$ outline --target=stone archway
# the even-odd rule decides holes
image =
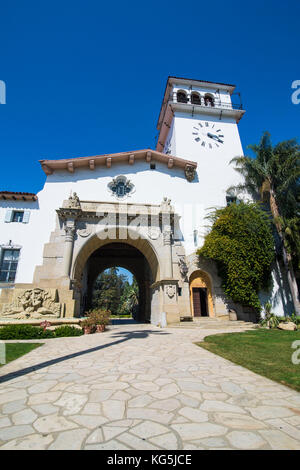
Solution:
[[[135,248],[142,254],[148,267],[149,275],[141,277],[140,283],[152,284],[146,290],[151,300],[151,307],[145,308],[148,312],[145,318],[158,326],[166,318],[168,323],[180,322],[180,315],[186,315],[186,302],[188,302],[188,288],[186,294],[182,297],[182,289],[179,285],[181,277],[178,266],[178,249],[181,256],[185,256],[181,241],[175,237],[175,221],[178,217],[166,196],[160,205],[153,205],[129,204],[125,206],[115,203],[101,203],[90,201],[80,201],[75,195],[71,200],[63,202],[63,207],[57,209],[57,222],[55,231],[51,233],[50,240],[44,247],[42,266],[36,266],[34,277],[34,285],[57,288],[58,297],[63,309],[63,317],[79,317],[82,313],[82,291],[87,288],[85,274],[88,260],[93,253],[109,244],[121,243]]]
[[[76,293],[76,313],[78,316],[83,314],[85,309],[89,307],[93,284],[98,275],[107,268],[114,266],[119,266],[131,271],[137,280],[139,287],[140,296],[138,321],[150,322],[157,313],[157,307],[155,302],[152,302],[152,286],[159,278],[160,272],[158,259],[153,248],[148,240],[141,238],[137,239],[127,238],[125,240],[118,238],[115,240],[103,240],[94,234],[85,244],[77,255],[74,260],[72,277],[77,286]]]
[[[205,272],[201,270],[195,270],[191,275],[189,280],[190,290],[190,297],[192,317],[200,316],[213,317],[215,316],[214,309],[212,293],[212,283],[209,275]]]

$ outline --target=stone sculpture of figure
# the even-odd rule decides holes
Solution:
[[[170,211],[171,209],[171,199],[169,199],[166,197],[164,197],[162,202],[161,205],[162,210],[165,210]]]
[[[80,200],[76,192],[74,192],[72,196],[71,194],[68,200],[68,204],[69,208],[79,208],[81,207],[80,202]]]
[[[22,294],[19,298],[19,301],[24,311],[28,308],[30,307],[31,301],[31,292],[30,290],[26,290],[23,295]]]
[[[39,289],[34,289],[32,293],[32,306],[35,312],[37,310],[42,306],[44,300],[43,291],[42,291]]]

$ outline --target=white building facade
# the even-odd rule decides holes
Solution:
[[[70,318],[83,315],[89,307],[94,281],[103,270],[112,266],[121,266],[130,270],[139,282],[140,300],[139,320],[160,324],[164,312],[169,323],[201,316],[226,318],[233,309],[239,319],[254,320],[253,313],[225,298],[214,263],[198,259],[195,252],[202,245],[207,228],[206,215],[212,207],[221,207],[231,202],[233,196],[226,190],[239,182],[239,175],[229,163],[233,157],[243,154],[237,125],[244,113],[241,103],[233,104],[234,85],[230,85],[169,77],[166,87],[157,127],[159,134],[156,148],[105,155],[57,160],[44,160],[40,162],[46,177],[44,188],[37,194],[0,191],[0,317],[15,319],[38,319],[44,317]],[[274,275],[273,292],[264,295],[273,299],[274,309],[282,315],[290,301],[289,295],[280,285],[281,280]]]

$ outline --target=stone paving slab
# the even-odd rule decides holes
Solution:
[[[195,345],[209,334],[220,333],[220,329],[160,329],[150,325],[132,324],[111,327],[106,333],[70,338],[45,339],[44,345],[0,369],[0,449],[138,449],[168,449],[283,449],[300,450],[300,394],[290,389],[234,364]],[[223,332],[231,332],[230,327],[224,327]]]

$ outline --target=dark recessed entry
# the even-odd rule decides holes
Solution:
[[[196,288],[192,288],[193,297],[193,301],[194,315],[196,317],[204,316],[208,316],[208,311],[207,292],[207,288],[198,287]]]

